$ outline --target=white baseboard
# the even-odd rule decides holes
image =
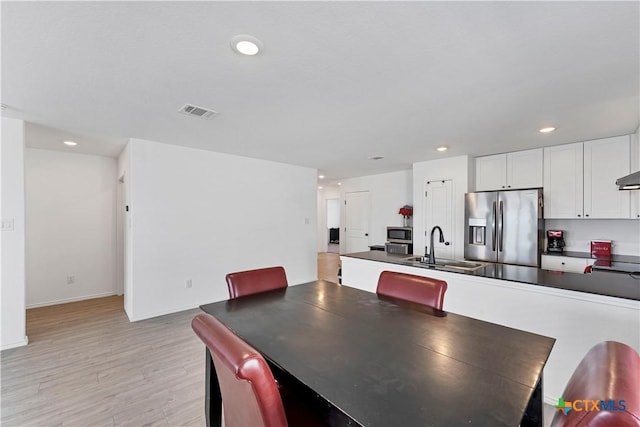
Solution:
[[[108,292],[90,295],[86,295],[78,297],[69,298],[45,302],[32,304],[28,304],[26,307],[27,309],[55,305],[67,303],[80,301],[90,299],[100,298],[114,295],[116,294],[112,291]]]
[[[18,347],[25,346],[28,344],[28,338],[26,335],[23,339],[16,342],[3,345],[0,348],[0,350],[5,350]]]
[[[165,315],[177,313],[183,311],[189,310],[200,307],[200,303],[195,305],[193,305],[164,310],[162,311],[144,314],[140,316],[131,315],[127,314],[131,322],[134,322],[148,319]]]

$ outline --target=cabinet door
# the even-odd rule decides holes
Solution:
[[[630,173],[630,141],[629,136],[616,137],[584,142],[584,218],[630,218],[630,191],[619,191],[615,183],[616,179]]]
[[[584,258],[579,258],[560,256],[552,255],[554,256],[545,255],[541,255],[541,268],[545,270],[569,272],[579,273],[583,273],[589,262],[589,260]]]
[[[535,149],[509,153],[507,155],[507,188],[519,189],[543,187],[543,149],[539,149]]]
[[[476,171],[476,191],[488,191],[505,189],[507,185],[506,180],[506,164],[507,154],[500,154],[491,156],[479,157],[475,159]]]
[[[544,148],[544,218],[583,218],[583,144],[579,143],[569,144]]]

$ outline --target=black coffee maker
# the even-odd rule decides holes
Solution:
[[[558,253],[562,253],[565,247],[564,234],[563,230],[547,230],[547,252]]]

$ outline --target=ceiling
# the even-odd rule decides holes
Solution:
[[[316,168],[330,180],[408,169],[414,162],[465,154],[476,156],[632,133],[639,125],[640,10],[638,2],[342,2],[93,2],[2,2],[2,115],[26,120],[28,146],[116,156],[129,138],[138,138]],[[265,50],[253,57],[240,56],[229,47],[232,36],[249,33],[262,41]],[[177,113],[186,102],[212,109],[220,113],[209,121]],[[61,141],[72,137],[80,144],[74,149],[62,146]],[[549,135],[536,131],[547,124],[559,128]],[[434,151],[441,144],[451,147],[445,154]]]

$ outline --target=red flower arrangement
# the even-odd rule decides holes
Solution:
[[[413,214],[413,207],[408,205],[406,205],[399,209],[399,214],[406,218],[408,218],[412,216]]]

